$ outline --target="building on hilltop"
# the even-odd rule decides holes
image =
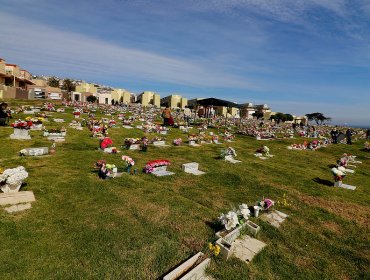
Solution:
[[[145,91],[143,92],[137,96],[137,101],[135,102],[139,103],[143,106],[153,105],[157,107],[160,107],[160,95],[150,91]]]
[[[97,94],[98,92],[99,85],[96,84],[83,82],[78,85],[76,85],[75,91],[77,92],[84,93],[88,93]]]
[[[5,60],[0,58],[0,99],[7,98],[27,99],[31,98],[26,86],[33,84],[31,80],[31,74],[26,70],[20,69],[19,65],[13,64],[8,64]]]
[[[113,89],[111,93],[112,95],[112,100],[114,100],[114,102],[124,103],[128,104],[129,103],[133,103],[133,95],[128,91],[124,89]]]
[[[188,104],[188,102],[187,98],[184,98],[180,95],[170,95],[161,99],[160,100],[160,104],[161,106],[173,108],[173,109],[178,108],[184,109]]]
[[[201,117],[202,115],[207,116],[211,113],[211,115],[214,115],[228,117],[240,117],[240,112],[238,104],[234,102],[223,100],[215,98],[199,98],[195,99],[189,100],[189,106],[197,112]]]

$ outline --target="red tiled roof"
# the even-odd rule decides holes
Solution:
[[[10,64],[6,63],[6,66],[13,66],[17,67],[17,65],[15,64]]]

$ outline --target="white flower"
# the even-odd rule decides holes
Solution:
[[[230,211],[225,215],[226,214],[221,214],[221,215],[219,218],[219,219],[223,225],[225,225],[226,230],[229,230],[235,228],[239,223],[238,218],[236,213],[232,211]]]
[[[342,172],[345,173],[346,172],[346,168],[342,166],[339,166],[337,169]]]
[[[23,180],[27,178],[28,176],[28,174],[23,166],[19,166],[19,167],[11,169],[6,169],[0,176],[0,182],[5,182],[5,184],[14,185],[21,184]]]
[[[250,215],[250,211],[247,204],[242,204],[239,206],[239,210],[242,215],[244,219],[248,220]]]

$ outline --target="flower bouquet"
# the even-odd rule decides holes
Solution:
[[[1,174],[0,175],[0,189],[5,193],[9,193],[18,192],[24,180],[28,177],[28,173],[27,172],[23,166],[19,166],[19,167],[11,169],[7,169]]]
[[[133,167],[135,163],[134,161],[131,157],[124,155],[123,154],[122,159],[126,164],[126,171],[129,172],[130,172],[132,165]]]
[[[140,144],[140,139],[138,138],[126,138],[124,142],[124,146],[125,145],[127,149],[129,149],[131,145],[138,144]]]
[[[274,204],[274,201],[268,198],[264,198],[260,201],[259,201],[257,206],[261,207],[260,208],[260,210],[266,211],[270,209]]]
[[[142,151],[146,152],[147,150],[149,141],[147,137],[145,136],[141,138],[141,142],[140,146]]]
[[[234,148],[230,147],[226,148],[228,149],[222,149],[221,152],[220,157],[224,159],[226,156],[230,156],[235,157],[237,156],[237,154]]]
[[[73,112],[73,114],[75,118],[79,118],[81,113],[79,110],[77,110]]]
[[[341,184],[343,179],[346,176],[345,167],[344,170],[342,168],[338,167],[335,167],[331,169],[332,173],[334,177],[335,185],[339,185]]]
[[[180,146],[182,142],[182,139],[180,138],[175,139],[173,140],[173,144],[176,146]]]
[[[117,126],[116,125],[116,121],[114,120],[109,120],[108,125],[110,128],[113,127]]]
[[[145,173],[152,173],[154,171],[159,167],[165,167],[169,165],[170,165],[170,161],[166,160],[153,160],[155,161],[150,161],[145,165],[144,170]]]
[[[33,123],[32,121],[26,121],[18,120],[11,124],[11,128],[12,127],[16,129],[30,129]]]

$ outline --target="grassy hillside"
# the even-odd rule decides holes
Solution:
[[[285,195],[294,202],[291,207],[274,207],[290,215],[279,230],[258,219],[250,218],[263,227],[258,238],[269,245],[248,265],[234,259],[227,261],[215,258],[209,272],[217,279],[362,279],[369,278],[369,221],[370,153],[362,151],[363,140],[351,146],[343,145],[331,145],[316,151],[287,151],[286,146],[301,139],[262,142],[268,145],[275,157],[265,161],[255,158],[252,154],[262,143],[248,136],[236,136],[235,143],[228,143],[235,148],[242,163],[233,165],[217,158],[224,145],[211,145],[158,148],[150,147],[147,152],[121,150],[120,155],[109,155],[97,150],[98,140],[89,136],[87,129],[80,131],[68,129],[66,143],[58,144],[55,156],[19,158],[18,151],[28,147],[52,146],[38,131],[31,131],[32,141],[10,140],[12,129],[0,127],[0,168],[12,168],[23,164],[29,173],[27,184],[22,190],[32,190],[36,198],[31,210],[12,215],[0,210],[0,279],[156,279],[195,253],[205,248],[208,242],[215,240],[215,225],[218,215],[242,203],[253,204],[264,196],[276,201]],[[119,166],[124,167],[121,157],[125,153],[136,161],[136,166],[140,171],[148,160],[167,159],[173,162],[169,169],[177,174],[167,177],[157,177],[147,174],[127,175],[111,180],[99,180],[93,169],[94,161],[104,159]],[[344,182],[357,186],[356,192],[327,186],[327,181],[332,181],[330,167],[343,152],[355,154],[363,163],[358,165],[355,174],[347,176]],[[125,137],[140,137],[145,134],[137,129],[111,128],[109,133],[115,144],[120,147]],[[181,171],[181,164],[193,161],[199,162],[201,170],[207,173],[202,176],[192,176]],[[166,140],[170,144],[174,138],[187,136],[176,129],[172,129]],[[72,120],[72,114],[54,113],[58,117]],[[47,127],[61,127],[61,124],[51,123]]]

